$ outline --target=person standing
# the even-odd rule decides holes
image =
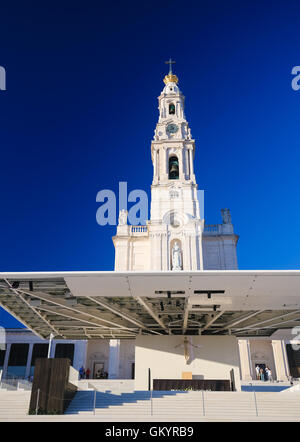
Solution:
[[[267,366],[266,369],[267,376],[269,381],[272,382],[273,382],[272,373],[271,369]]]
[[[262,368],[260,368],[260,379],[261,381],[265,381],[265,376],[264,369]]]
[[[260,366],[258,365],[257,364],[255,368],[256,372],[256,376],[257,380],[260,380]]]
[[[89,379],[90,377],[90,370],[88,367],[85,374],[86,374],[86,379]]]
[[[85,371],[84,367],[82,366],[79,370],[79,378],[80,380],[84,379]]]

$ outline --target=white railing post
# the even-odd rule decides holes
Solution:
[[[254,399],[256,414],[257,418],[258,416],[258,412],[257,399],[255,389],[255,385],[254,387],[252,383],[250,383],[251,388],[253,386]]]
[[[205,405],[204,394],[204,390],[202,390],[202,402],[203,416],[205,416]]]
[[[96,391],[97,391],[95,388],[94,393],[94,402],[93,409],[93,413],[95,416],[96,408]]]
[[[254,390],[254,398],[255,404],[256,414],[257,418],[259,414],[258,413],[257,399],[255,389]]]
[[[152,388],[150,391],[150,402],[151,416],[153,416],[153,401],[152,392]]]
[[[36,416],[38,414],[39,400],[40,393],[40,389],[38,389],[37,394],[36,410]]]

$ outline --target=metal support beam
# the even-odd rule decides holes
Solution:
[[[207,322],[207,323],[202,329],[201,327],[201,332],[202,332],[210,327],[214,322],[218,320],[218,318],[222,316],[225,312],[226,311],[221,311],[217,314]]]
[[[277,329],[277,327],[283,325],[283,324],[287,324],[293,322],[298,323],[295,325],[298,325],[300,323],[298,322],[300,318],[299,317],[297,318],[279,322],[268,326],[257,327],[249,329],[237,331],[236,334],[242,334],[248,331],[250,332],[253,331],[262,330],[273,329],[273,328]]]
[[[166,326],[163,322],[158,316],[152,309],[145,300],[138,296],[133,296],[134,299],[141,305],[145,308],[145,309],[152,317],[164,330],[168,331],[167,327]]]
[[[9,290],[13,291],[19,298],[20,299],[32,310],[34,314],[38,316],[43,322],[47,324],[47,328],[48,327],[57,335],[59,334],[58,330],[54,327],[53,327],[51,323],[46,319],[37,311],[36,311],[34,307],[30,305],[30,304],[19,291],[12,287],[12,286],[8,280],[6,279],[4,279],[4,280],[8,286]],[[23,324],[29,327],[35,334],[37,332],[34,330],[26,324]],[[44,337],[40,335],[38,336],[44,339]]]
[[[100,315],[96,315],[90,312],[88,308],[84,307],[77,307],[79,306],[73,307],[69,306],[67,302],[63,299],[58,297],[54,297],[48,294],[41,292],[27,292],[23,290],[21,292],[33,297],[40,299],[47,302],[61,307],[67,310],[79,313],[90,318],[112,325],[121,329],[128,330],[132,330],[128,327],[126,327],[114,322],[104,319]],[[20,292],[19,288],[17,291]]]
[[[265,311],[266,310],[259,310],[261,311],[256,311],[241,317],[238,319],[228,324],[222,328],[213,332],[215,334],[233,327],[238,324],[247,320]]]
[[[110,327],[98,324],[97,322],[85,320],[74,315],[74,317],[71,312],[67,314],[59,311],[53,307],[47,306],[42,306],[38,308],[40,309],[51,314],[61,316],[72,319],[74,319],[76,322],[77,318],[80,322],[84,323],[83,325],[73,326],[73,327],[84,330],[84,328],[95,329],[101,330],[101,333],[110,333],[113,329],[113,331],[121,334],[126,333],[131,333],[130,337],[135,337],[137,333],[138,329],[130,329],[129,332],[126,328],[126,330],[114,327]],[[59,324],[59,321],[52,321],[54,322],[58,324]],[[65,326],[61,326],[62,329]]]
[[[287,313],[271,318],[267,320],[261,321],[259,322],[246,327],[236,329],[236,331],[239,331],[251,329],[263,324],[265,324],[276,320],[282,318],[286,317],[291,315],[300,313],[300,310],[298,310],[291,312]]]
[[[88,299],[96,303],[104,308],[121,317],[129,322],[130,322],[136,325],[140,328],[144,329],[152,333],[157,334],[162,334],[160,333],[152,330],[145,326],[143,323],[132,317],[126,313],[118,309],[112,305],[97,298],[87,296],[87,300]]]

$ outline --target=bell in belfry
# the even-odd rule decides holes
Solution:
[[[169,179],[178,179],[179,177],[179,165],[177,157],[171,157],[169,163]]]

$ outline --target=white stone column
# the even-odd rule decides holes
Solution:
[[[111,339],[109,342],[109,358],[108,375],[109,379],[118,379],[119,374],[119,370],[120,350],[120,340],[118,339]]]
[[[190,159],[190,178],[191,180],[194,179],[194,172],[193,157],[193,149],[191,148],[189,149]]]
[[[158,169],[157,165],[158,166],[157,162],[158,154],[157,149],[154,149],[153,154],[153,165],[154,169],[153,171],[154,179],[155,183],[157,181],[158,173]]]
[[[163,246],[163,235],[160,233],[157,237],[157,241],[158,259],[158,270],[163,270],[163,252],[162,254]]]
[[[287,381],[290,375],[287,357],[285,346],[285,342],[282,340],[272,340],[272,344],[276,373],[277,380],[282,381]]]
[[[150,260],[151,269],[155,269],[154,267],[155,263],[154,256],[154,239],[155,241],[154,235],[150,233],[149,235],[150,249]]]
[[[162,163],[161,168],[162,166],[162,179],[166,181],[167,179],[168,181],[168,171],[169,161],[167,149],[166,147],[163,147],[163,154]]]
[[[189,236],[186,234],[185,233],[182,237],[182,244],[183,262],[183,269],[186,270],[190,270],[190,236]]]
[[[79,371],[80,367],[84,367],[86,366],[87,346],[87,341],[76,341],[75,344],[74,358],[73,365],[74,368]]]
[[[189,162],[189,151],[185,149],[185,167],[186,179],[191,179],[191,176]]]
[[[171,270],[168,268],[168,264],[170,253],[168,241],[168,237],[167,233],[162,233],[161,235],[162,253],[162,258],[161,256],[162,262],[162,266],[161,270]]]
[[[196,242],[195,233],[191,233],[193,234],[190,234],[191,252],[191,270],[197,270],[197,255]]]
[[[8,365],[10,353],[11,347],[11,343],[7,343],[6,346],[6,350],[4,362],[2,372],[2,379],[5,379],[7,374]]]
[[[31,363],[32,356],[34,343],[31,343],[30,342],[29,347],[27,361],[25,373],[25,377],[27,380],[30,375]]]
[[[183,156],[183,152],[180,148],[178,151],[179,168],[179,179],[183,181],[184,181],[185,178],[184,173],[184,165]]]
[[[250,350],[249,340],[245,339],[240,339],[242,340],[238,340],[239,348],[240,363],[241,371],[241,380],[247,381],[251,381],[252,379],[252,366]]]

